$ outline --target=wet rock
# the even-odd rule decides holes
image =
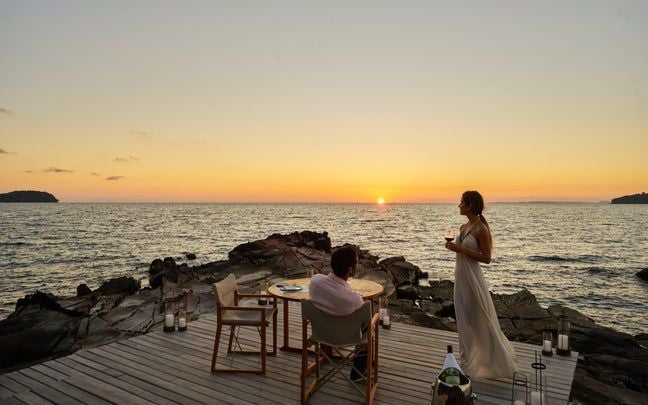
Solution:
[[[80,297],[88,295],[92,293],[92,290],[84,283],[78,285],[76,290],[77,292],[77,297]]]
[[[77,316],[72,316],[62,312],[44,307],[34,311],[34,304],[23,307],[25,311],[21,312],[20,316],[12,316],[0,322],[0,369],[6,369],[16,364],[47,359],[62,353],[67,353],[75,344],[74,335],[81,318]]]
[[[640,278],[641,280],[646,281],[648,282],[648,268],[646,268],[636,273],[636,276]]]
[[[139,290],[140,286],[140,282],[132,277],[125,277],[120,277],[111,279],[103,283],[95,292],[105,295],[110,295],[125,294],[129,295],[133,294]]]
[[[196,255],[193,253],[187,253],[185,256],[187,260],[194,260],[196,259]]]
[[[594,320],[584,315],[578,311],[570,308],[559,305],[550,305],[547,310],[552,317],[557,319],[561,315],[566,315],[572,325],[579,326],[585,328],[594,328],[598,327]]]
[[[648,333],[640,333],[634,337],[636,342],[638,343],[645,348],[648,348]]]
[[[491,294],[499,316],[511,318],[536,319],[546,319],[551,315],[540,306],[535,297],[530,291],[525,288],[513,294]]]
[[[435,301],[427,300],[423,300],[420,302],[420,306],[423,311],[429,314],[434,314],[436,315],[443,307],[441,303]]]
[[[442,317],[451,317],[456,319],[455,309],[454,302],[449,300],[447,300],[441,303],[442,308],[436,313],[437,316]]]
[[[56,298],[53,294],[37,291],[33,294],[26,295],[24,298],[18,300],[16,304],[16,308],[15,312],[9,315],[9,317],[18,315],[23,312],[33,312],[44,309],[65,314],[69,316],[81,316],[82,314],[77,311],[64,308],[57,302]]]
[[[414,301],[420,298],[419,292],[417,288],[411,285],[400,285],[396,290],[396,294],[398,299],[408,299]]]
[[[430,299],[440,302],[447,300],[454,300],[454,282],[447,280],[441,280],[439,281],[429,281],[429,287],[422,287],[421,290],[422,291],[421,295]]]
[[[406,261],[403,256],[399,256],[385,259],[377,263],[392,274],[394,278],[394,285],[398,287],[405,284],[417,285],[420,278],[422,278],[422,272],[419,267],[414,265],[411,263]]]
[[[384,290],[384,295],[387,297],[393,297],[396,290],[394,285],[390,274],[383,270],[378,270],[374,271],[363,272],[358,278],[376,282],[382,285]]]

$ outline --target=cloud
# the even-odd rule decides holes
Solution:
[[[93,176],[99,176],[99,173],[93,172],[89,173]]]
[[[105,179],[105,180],[110,181],[115,181],[127,178],[124,176],[110,176]]]
[[[151,136],[147,131],[139,130],[131,130],[130,129],[129,134],[135,136],[149,137]]]
[[[0,107],[0,113],[9,114],[13,114],[13,112],[7,109]]]
[[[7,154],[8,152],[1,148],[0,149],[0,154]]]
[[[117,157],[113,160],[116,162],[128,162],[139,161],[139,159],[135,157],[131,156],[127,158]]]
[[[33,174],[35,172],[31,170],[26,170],[25,173]]]
[[[75,171],[73,170],[63,169],[55,167],[51,167],[47,169],[44,169],[43,172],[64,173],[72,173]]]

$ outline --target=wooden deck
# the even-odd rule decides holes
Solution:
[[[211,374],[210,369],[215,327],[215,316],[208,315],[191,323],[187,332],[155,332],[90,349],[81,350],[71,355],[0,376],[0,404],[47,404],[51,403],[74,404],[81,403],[102,404],[113,403],[124,404],[227,403],[246,404],[271,403],[292,404],[299,403],[299,380],[300,354],[281,352],[275,357],[268,357],[267,375]],[[393,323],[391,330],[380,329],[379,383],[376,400],[380,404],[429,404],[431,399],[431,384],[444,361],[446,344],[452,344],[458,349],[457,333]],[[567,403],[576,364],[576,352],[570,357],[545,357],[548,404]],[[346,380],[340,378],[327,383],[315,394],[310,403],[325,404],[362,403],[363,399]],[[474,380],[474,389],[481,404],[510,404],[511,384],[504,380]],[[534,382],[534,373],[530,365],[539,346],[513,342],[517,355],[518,367]],[[301,327],[298,304],[291,305],[290,332],[291,346],[300,346]],[[219,359],[253,367],[257,357],[226,354],[226,339],[222,341]],[[256,330],[241,331],[240,339],[244,344],[258,338]],[[282,341],[282,320],[280,315],[278,333],[279,346]]]

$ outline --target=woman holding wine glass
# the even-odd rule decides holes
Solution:
[[[460,214],[467,217],[468,222],[460,227],[460,234],[456,242],[452,242],[455,233],[446,232],[446,248],[456,253],[454,300],[463,371],[472,376],[489,378],[512,377],[517,370],[515,363],[515,354],[514,349],[501,330],[496,311],[479,263],[489,264],[491,260],[492,238],[489,225],[482,214],[484,203],[481,194],[476,191],[466,191],[462,196],[459,206]]]

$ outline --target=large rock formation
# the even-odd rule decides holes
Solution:
[[[0,202],[35,202],[33,203],[44,202],[49,203],[54,202],[58,202],[55,196],[49,193],[40,191],[26,190],[28,191],[14,191],[7,193],[0,193]]]
[[[644,192],[639,194],[628,195],[612,199],[610,204],[648,204],[648,194]]]

